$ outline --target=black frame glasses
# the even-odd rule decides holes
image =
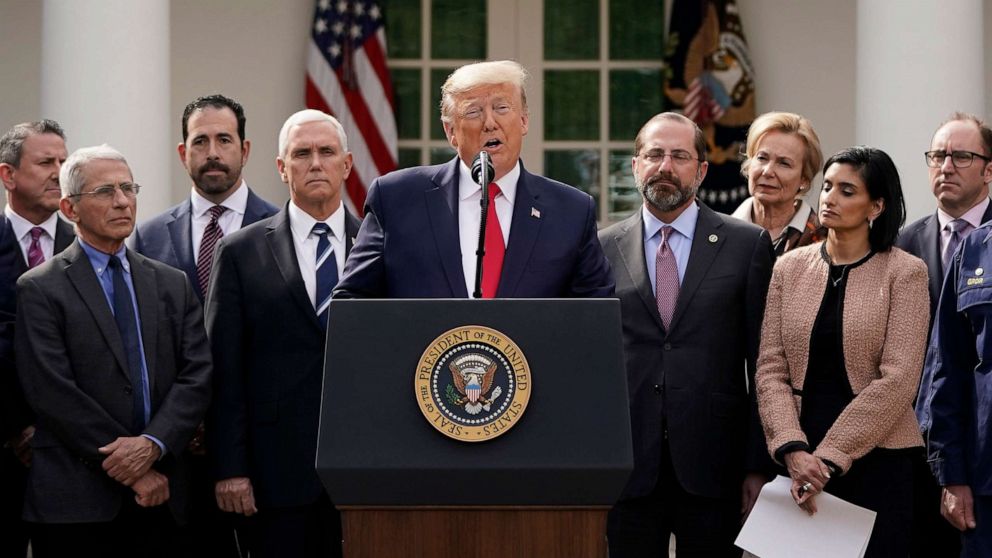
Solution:
[[[956,150],[951,152],[947,152],[942,150],[932,150],[924,153],[927,165],[932,168],[937,168],[941,167],[948,156],[951,156],[952,165],[956,168],[967,168],[971,166],[976,157],[982,159],[987,163],[992,162],[992,158],[990,158],[981,154],[962,150]]]

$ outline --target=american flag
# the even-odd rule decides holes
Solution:
[[[318,109],[334,115],[343,125],[354,160],[354,165],[346,184],[345,204],[357,214],[361,216],[367,188],[376,177],[396,169],[397,163],[397,133],[394,113],[392,88],[386,63],[386,43],[382,11],[376,2],[368,0],[317,0],[307,57],[306,102],[308,108]]]

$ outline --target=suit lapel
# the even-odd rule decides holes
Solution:
[[[361,221],[345,208],[345,257],[347,258],[351,251],[356,237],[361,225]]]
[[[643,217],[639,209],[634,215],[627,219],[620,234],[614,238],[624,267],[639,296],[660,330],[664,332],[664,327],[658,311],[657,302],[650,282],[644,250],[644,232]]]
[[[249,188],[245,211],[242,221],[242,227],[244,227],[265,218],[264,209],[260,199]]]
[[[720,250],[725,240],[719,231],[723,224],[719,217],[703,203],[699,202],[699,212],[686,270],[680,289],[670,329],[674,331],[697,289],[703,280]]]
[[[74,243],[60,255],[67,263],[65,270],[67,277],[77,291],[93,317],[99,329],[118,364],[122,374],[129,379],[127,361],[125,357],[123,345],[119,332],[104,291],[87,256],[78,243]]]
[[[934,292],[939,293],[943,280],[943,265],[942,256],[940,248],[940,231],[939,223],[936,213],[930,215],[922,230],[921,239],[921,252],[924,260],[927,264],[929,280]]]
[[[460,257],[461,251],[459,241],[458,212],[458,171],[459,159],[455,158],[450,164],[446,165],[432,178],[433,184],[431,188],[425,191],[425,200],[432,230],[444,273],[448,281],[452,296],[456,298],[467,298],[466,285]]]
[[[287,204],[281,211],[275,215],[267,225],[266,239],[283,279],[287,285],[292,299],[302,312],[309,317],[314,327],[321,329],[316,313],[310,300],[300,271],[291,229]]]
[[[59,218],[56,224],[56,233],[54,241],[54,254],[58,254],[65,250],[73,241],[75,239],[74,226],[68,223]]]
[[[521,166],[521,171],[516,190],[509,237],[497,292],[497,297],[513,297],[528,262],[532,254],[534,245],[541,229],[542,219],[534,217],[532,209],[537,209],[540,214],[549,210],[541,205],[539,199],[541,185]]]
[[[190,200],[188,197],[173,213],[173,220],[167,224],[171,240],[171,245],[175,252],[176,260],[193,285],[196,292],[203,292],[199,282],[192,249],[192,234],[191,215],[192,209]]]
[[[157,279],[153,269],[147,267],[144,258],[129,249],[127,253],[141,324],[142,343],[146,363],[149,386],[149,394],[154,394],[156,373],[157,353],[158,304],[157,297],[158,290]]]

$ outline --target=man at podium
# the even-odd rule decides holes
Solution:
[[[489,154],[494,170],[486,221],[484,258],[480,293],[483,298],[611,297],[615,288],[609,265],[597,238],[594,199],[576,188],[527,172],[520,160],[521,143],[529,128],[525,89],[526,70],[514,61],[494,61],[464,65],[451,74],[442,87],[441,119],[448,139],[458,155],[446,164],[404,169],[374,180],[365,203],[365,218],[334,294],[336,298],[465,298],[475,291],[482,187],[473,180],[471,166],[481,150]]]

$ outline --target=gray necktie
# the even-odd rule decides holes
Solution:
[[[945,229],[950,230],[950,238],[942,256],[943,270],[946,272],[951,265],[953,256],[957,249],[961,241],[971,227],[970,223],[962,219],[955,219],[945,225]]]

